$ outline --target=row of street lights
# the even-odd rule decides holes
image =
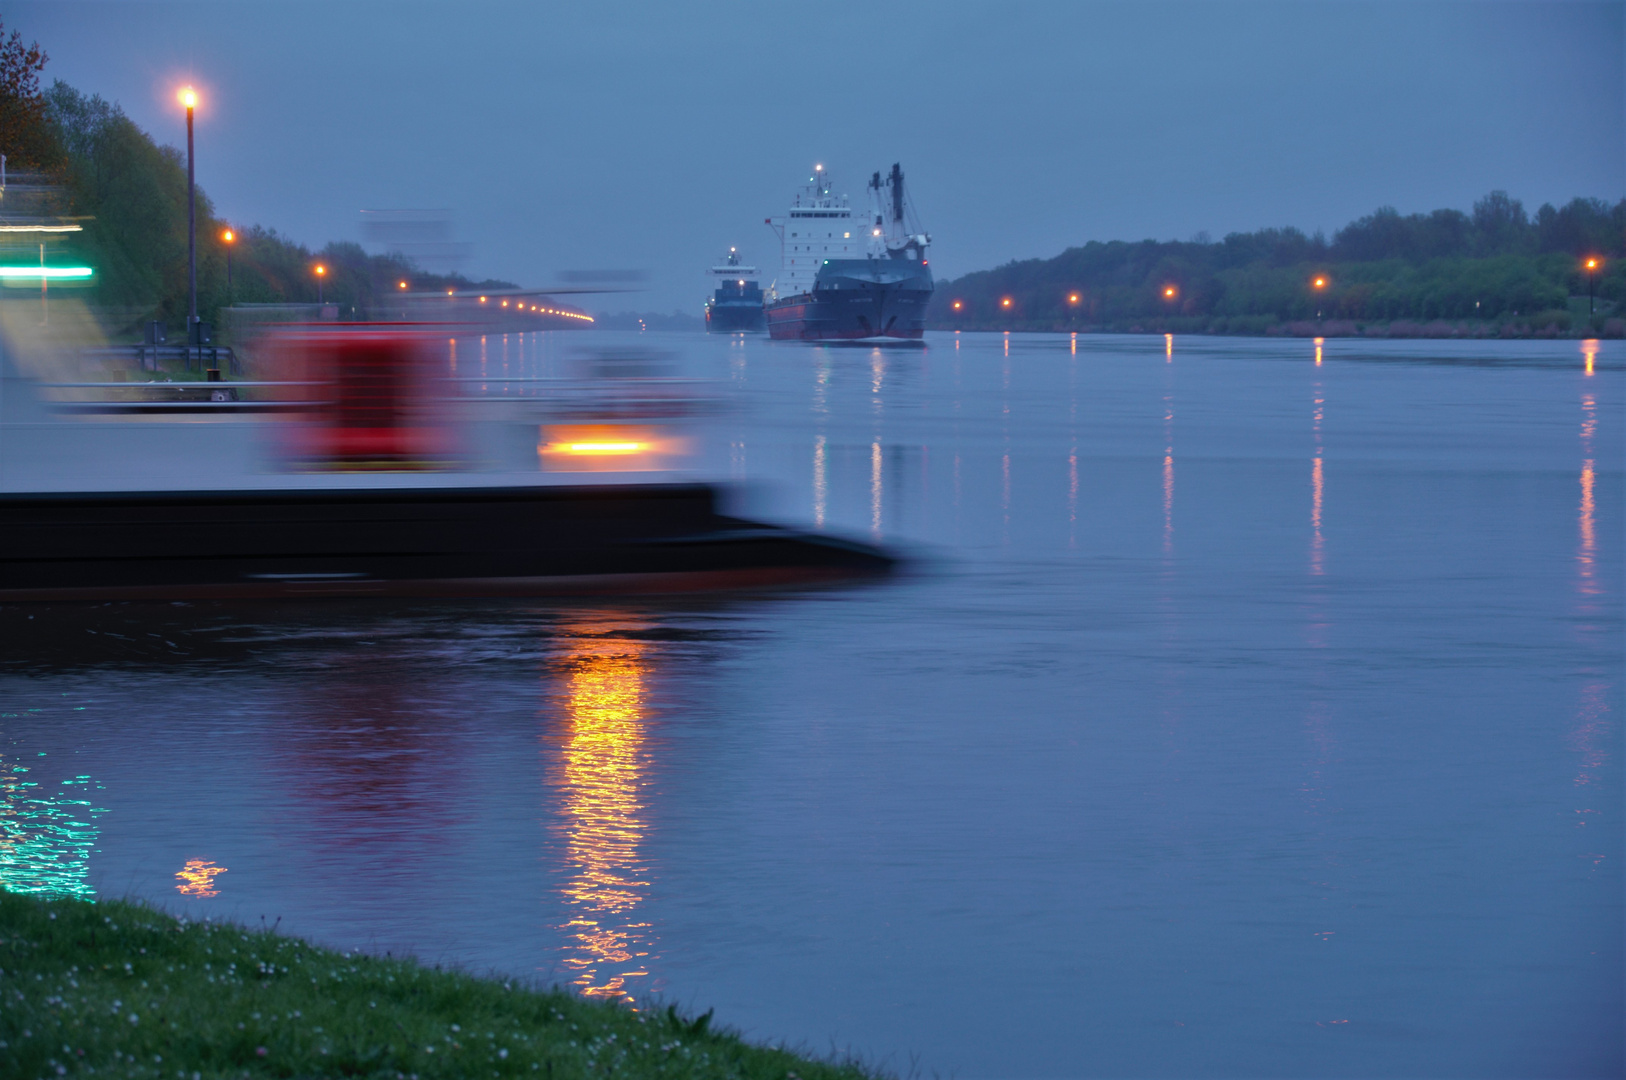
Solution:
[[[200,323],[197,301],[195,159],[194,124],[198,95],[194,87],[187,86],[178,91],[177,98],[185,110],[187,134],[188,255],[189,307],[187,334],[188,344],[201,344]],[[234,230],[228,227],[220,235],[225,248],[228,280],[228,303],[234,293],[232,279],[232,251],[237,238]],[[325,265],[317,264],[312,268],[318,284],[319,305],[324,302],[323,284],[328,271]],[[407,288],[404,281],[400,287]]]
[[[1595,256],[1584,259],[1583,268],[1587,275],[1589,299],[1589,316],[1595,314],[1594,303],[1594,278],[1603,261]],[[1310,288],[1315,295],[1323,295],[1330,286],[1330,278],[1325,275],[1316,275],[1309,282]],[[1176,300],[1179,295],[1179,287],[1171,282],[1162,286],[1161,295],[1166,302]],[[1007,296],[1000,299],[1001,312],[1011,313],[1015,302],[1013,297]],[[1075,308],[1081,301],[1081,293],[1069,292],[1066,298],[1068,305]],[[952,311],[957,313],[965,311],[965,301],[956,298],[951,304]],[[1322,313],[1318,310],[1317,317]]]

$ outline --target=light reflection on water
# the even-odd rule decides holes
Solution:
[[[583,996],[632,999],[626,980],[649,976],[651,924],[636,915],[651,883],[640,849],[648,823],[644,784],[644,687],[645,643],[625,636],[602,636],[607,628],[587,621],[565,626],[564,701],[568,727],[551,776],[562,813],[557,827],[565,834],[565,861],[572,876],[563,889],[572,914],[560,931],[570,940],[563,963]]]
[[[179,880],[176,889],[181,895],[196,898],[212,898],[218,896],[220,891],[216,886],[216,878],[221,874],[227,872],[227,868],[219,866],[208,860],[192,859],[174,876]]]
[[[43,789],[40,781],[27,777],[32,769],[0,754],[0,887],[13,892],[38,895],[92,898],[97,894],[87,880],[89,865],[100,831],[96,820],[107,811],[80,796],[102,787],[88,776],[80,775],[60,781],[60,793]]]

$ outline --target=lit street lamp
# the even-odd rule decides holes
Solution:
[[[1599,260],[1595,257],[1589,257],[1584,264],[1587,273],[1589,296],[1589,318],[1595,314],[1594,289],[1594,283],[1595,273],[1599,265]]]
[[[326,266],[318,263],[313,270],[317,278],[319,295],[319,305],[324,304],[323,284],[327,270]]]
[[[188,222],[189,280],[189,310],[187,330],[187,345],[200,344],[198,328],[196,266],[195,175],[194,146],[194,115],[197,98],[195,90],[189,86],[179,91],[178,98],[185,108],[187,132]]]
[[[1328,283],[1327,278],[1323,276],[1316,276],[1311,283],[1313,289],[1318,295],[1323,293],[1327,287]],[[1318,319],[1322,317],[1322,312],[1319,307],[1316,314]]]
[[[228,307],[234,301],[232,279],[232,251],[236,238],[233,230],[227,227],[222,234],[222,240],[225,246],[226,264],[228,279]]]

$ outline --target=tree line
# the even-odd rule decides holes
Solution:
[[[18,31],[6,38],[0,24],[0,153],[6,153],[8,173],[38,182],[48,193],[44,207],[53,215],[75,219],[84,230],[53,246],[52,257],[82,262],[96,270],[89,294],[114,335],[134,334],[146,320],[161,320],[175,330],[184,326],[188,308],[187,191],[185,152],[156,142],[112,102],[79,91],[59,80],[43,91],[39,79],[49,57],[37,44],[24,45]],[[356,243],[330,243],[317,252],[259,224],[245,226],[223,220],[201,186],[196,191],[198,312],[205,322],[218,322],[221,309],[233,304],[274,303],[316,304],[318,296],[357,318],[388,311],[391,296],[400,292],[452,288],[512,289],[511,283],[426,273],[398,254],[370,255]],[[315,266],[326,268],[319,288]]]
[[[1617,329],[1608,321],[1626,295],[1626,198],[1612,205],[1599,199],[1577,198],[1561,208],[1545,204],[1533,215],[1505,192],[1495,190],[1475,203],[1470,214],[1453,208],[1406,216],[1386,206],[1339,229],[1330,240],[1289,227],[1230,234],[1216,243],[1201,235],[1189,242],[1090,242],[1049,259],[1019,261],[939,283],[928,318],[934,328],[997,329],[1093,328],[1258,333],[1294,321],[1344,320],[1353,324],[1441,320],[1471,320],[1525,330],[1572,326],[1571,298],[1594,292],[1603,311],[1588,330]],[[1586,259],[1598,261],[1589,283]]]

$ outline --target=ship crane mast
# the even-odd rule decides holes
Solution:
[[[874,221],[869,244],[871,257],[886,257],[898,259],[923,260],[931,238],[915,222],[911,222],[905,195],[904,177],[899,163],[894,163],[885,181],[879,172],[873,173],[869,186],[874,210]]]

